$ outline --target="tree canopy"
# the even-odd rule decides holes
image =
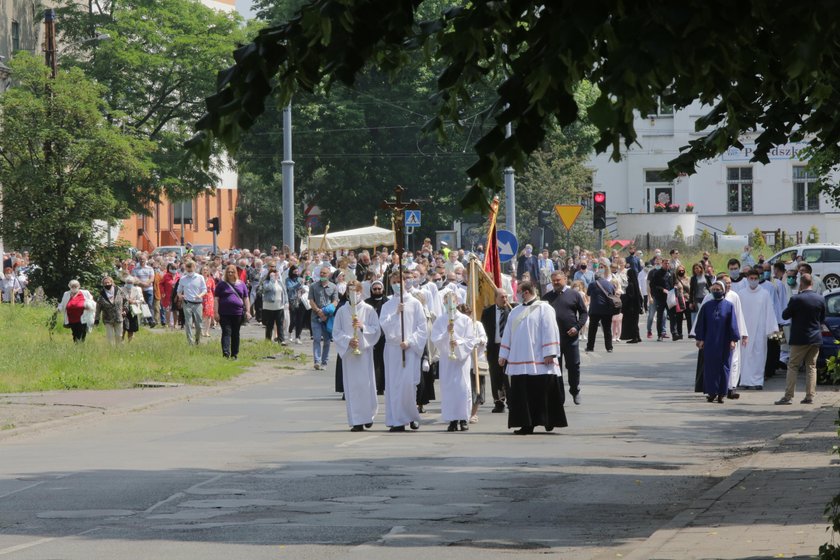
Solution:
[[[758,131],[753,161],[766,163],[772,146],[790,141],[810,141],[815,156],[822,156],[824,169],[840,163],[840,122],[833,116],[840,97],[840,45],[835,41],[840,21],[833,4],[825,0],[803,4],[769,0],[733,4],[723,0],[693,0],[672,4],[650,1],[595,0],[588,2],[523,0],[456,2],[429,18],[420,11],[430,0],[309,0],[289,22],[265,27],[253,41],[235,51],[235,65],[219,74],[218,92],[207,99],[207,112],[197,123],[198,132],[186,145],[206,161],[217,139],[231,150],[238,148],[243,130],[250,129],[265,110],[267,98],[274,93],[282,106],[298,91],[313,91],[323,83],[352,85],[369,64],[387,75],[407,65],[410,51],[422,52],[442,65],[433,94],[437,114],[426,123],[426,130],[445,136],[447,123],[463,126],[463,115],[479,112],[489,126],[474,144],[475,161],[466,171],[476,182],[461,202],[465,208],[486,207],[489,195],[501,188],[502,167],[512,165],[521,170],[528,155],[540,146],[553,122],[563,128],[575,122],[583,110],[574,99],[577,85],[585,79],[597,87],[601,96],[585,111],[598,132],[596,150],[620,158],[620,146],[635,144],[634,114],[653,114],[660,100],[679,109],[699,100],[711,108],[697,123],[698,130],[707,130],[669,164],[671,173],[693,173],[698,162],[739,144],[739,136],[748,131]],[[489,100],[474,98],[475,87],[491,87],[496,94]],[[513,135],[506,139],[504,129],[510,122]]]
[[[88,286],[97,281],[104,267],[102,247],[107,237],[106,227],[127,216],[129,208],[124,199],[124,189],[149,180],[153,166],[151,159],[153,143],[124,133],[118,125],[109,123],[104,115],[109,113],[103,86],[87,79],[78,68],[59,72],[54,80],[50,76],[50,69],[38,58],[24,52],[16,55],[9,63],[18,84],[0,96],[0,179],[3,207],[0,223],[0,233],[9,246],[28,249],[38,268],[31,277],[33,285],[42,287],[49,297],[59,297],[70,279],[77,278]]]
[[[104,85],[103,94],[110,108],[109,121],[120,123],[126,132],[155,143],[155,171],[148,181],[134,189],[128,202],[138,211],[148,201],[165,194],[174,199],[189,198],[218,182],[217,171],[224,158],[222,151],[217,149],[212,152],[212,165],[206,168],[184,154],[182,144],[191,134],[192,123],[202,115],[202,99],[215,90],[214,70],[232,62],[232,52],[248,35],[236,13],[227,14],[208,8],[196,0],[96,0],[90,4],[71,0],[62,0],[57,17],[57,26],[61,35],[61,63],[63,67],[79,67],[91,78]]]

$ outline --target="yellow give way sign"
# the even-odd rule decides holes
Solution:
[[[570,230],[583,209],[583,205],[564,205],[558,204],[553,207],[556,213],[568,232]]]

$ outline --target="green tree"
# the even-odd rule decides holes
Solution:
[[[583,110],[573,98],[578,84],[585,79],[596,85],[602,94],[587,112],[600,134],[595,148],[620,159],[621,145],[631,146],[637,139],[633,115],[655,113],[661,102],[679,109],[700,100],[710,108],[696,128],[706,131],[669,164],[671,173],[693,173],[699,161],[717,155],[736,144],[743,133],[760,129],[752,162],[769,162],[769,149],[788,140],[809,142],[816,155],[825,156],[824,168],[840,163],[840,125],[834,110],[840,97],[840,79],[827,62],[840,56],[840,45],[834,40],[840,17],[820,3],[804,5],[773,0],[756,7],[749,2],[736,6],[724,0],[691,0],[666,11],[650,0],[629,3],[617,0],[582,3],[515,0],[504,2],[455,2],[432,17],[423,17],[424,0],[310,0],[291,21],[266,28],[237,54],[237,64],[222,74],[218,93],[208,100],[209,113],[198,124],[200,132],[188,145],[206,159],[215,138],[235,149],[242,130],[250,128],[264,110],[266,97],[275,92],[282,106],[299,90],[311,90],[324,80],[352,86],[370,63],[387,73],[403,68],[411,50],[424,52],[444,66],[435,85],[436,110],[426,129],[441,134],[449,123],[460,123],[464,114],[479,112],[492,124],[474,144],[477,160],[466,172],[487,189],[475,184],[461,202],[468,207],[486,206],[490,194],[500,189],[503,166],[524,169],[526,157],[540,147],[555,119],[562,128],[575,122]],[[472,91],[478,84],[495,88],[493,98],[476,100]],[[511,122],[514,136],[506,140],[503,128]],[[721,25],[720,14],[726,13],[726,25]]]
[[[59,72],[55,79],[51,79],[49,69],[38,59],[26,53],[20,53],[9,63],[18,85],[4,93],[0,99],[0,175],[3,209],[0,219],[0,232],[9,246],[29,249],[32,260],[39,267],[32,276],[33,285],[41,286],[49,297],[59,297],[70,279],[77,278],[88,286],[98,280],[97,276],[103,269],[104,227],[128,216],[129,211],[121,185],[138,185],[149,179],[153,166],[150,158],[153,146],[150,142],[123,133],[119,126],[109,123],[105,116],[112,112],[105,101],[105,86],[91,82],[78,68]]]
[[[710,251],[714,249],[714,238],[710,231],[706,228],[704,228],[701,233],[698,245],[700,250],[706,251]]]
[[[723,233],[725,235],[737,235],[737,233],[731,223],[728,223]]]
[[[62,52],[62,66],[78,66],[89,77],[104,85],[104,96],[111,109],[108,118],[136,137],[151,140],[157,145],[154,155],[155,172],[149,181],[124,191],[132,196],[127,200],[138,211],[143,204],[165,193],[172,199],[188,198],[218,183],[217,173],[225,158],[219,149],[212,151],[212,165],[206,169],[184,154],[183,143],[191,134],[192,125],[204,110],[203,99],[215,89],[217,69],[233,61],[231,54],[238,42],[244,41],[248,33],[237,13],[227,14],[209,8],[194,0],[100,0],[91,5],[74,0],[62,0],[56,23],[66,48]],[[102,41],[92,40],[99,34],[107,34],[110,39]]]
[[[760,253],[765,250],[766,250],[767,246],[765,240],[764,235],[760,227],[756,227],[752,232],[752,241],[751,245],[756,253]]]
[[[412,246],[438,229],[450,229],[454,219],[464,217],[457,203],[469,183],[462,166],[473,157],[466,151],[471,141],[485,130],[479,115],[465,115],[466,128],[448,127],[446,138],[438,139],[422,135],[423,124],[434,114],[434,105],[429,99],[441,68],[427,62],[421,53],[409,53],[405,68],[390,77],[374,68],[368,68],[360,74],[353,89],[338,85],[329,92],[319,85],[311,92],[299,92],[293,102],[296,209],[316,203],[322,211],[322,226],[313,230],[318,233],[328,221],[332,231],[372,224],[376,214],[381,225],[389,228],[390,218],[379,206],[397,184],[404,185],[410,198],[421,200],[423,226],[413,236]],[[269,240],[276,243],[280,236],[279,213],[274,215],[274,224],[264,220],[257,226],[261,206],[278,213],[283,209],[276,205],[282,200],[282,105],[270,102],[261,120],[244,135],[236,156],[242,178],[238,219],[245,240],[260,239],[259,226],[269,233]],[[286,13],[297,0],[286,2],[261,2],[257,4],[258,13],[272,14],[271,7]],[[306,232],[298,210],[296,229],[299,235]],[[489,95],[485,92],[476,90],[476,95]]]

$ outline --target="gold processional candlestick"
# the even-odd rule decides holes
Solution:
[[[456,307],[453,302],[455,295],[451,292],[448,298],[448,304],[447,308],[449,320],[449,325],[450,339],[449,343],[450,347],[449,359],[454,361],[458,358],[455,353],[456,343],[454,336],[454,325],[456,314]]]
[[[357,344],[359,340],[356,325],[357,318],[356,307],[356,301],[355,294],[351,294],[350,300],[353,328],[353,339],[356,343],[356,346],[353,350],[353,355],[361,355],[361,351]]]

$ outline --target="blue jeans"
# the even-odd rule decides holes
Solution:
[[[328,361],[330,346],[330,335],[326,330],[326,324],[321,322],[313,311],[311,322],[311,326],[313,338],[313,347],[314,363],[319,364],[326,365]]]
[[[656,312],[656,300],[652,298],[648,305],[647,324],[647,332],[652,333],[653,322]]]
[[[143,290],[144,299],[149,308],[150,311],[154,309],[153,307],[154,299],[154,290]],[[153,313],[151,317],[146,320],[148,324],[152,326],[156,324],[156,320]]]

